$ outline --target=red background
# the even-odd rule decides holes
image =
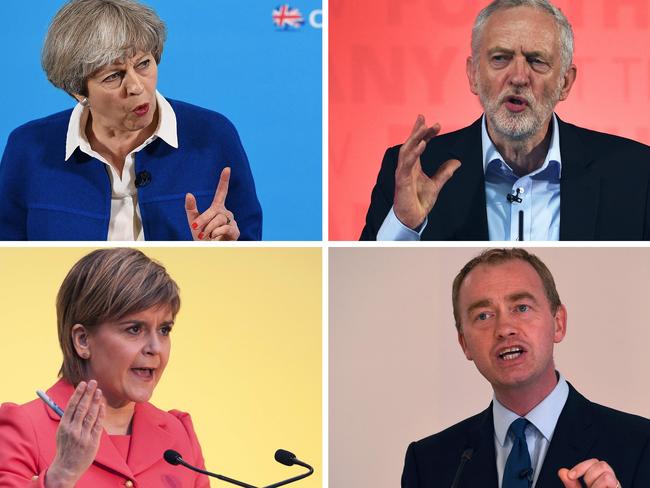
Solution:
[[[424,113],[429,124],[439,121],[445,133],[469,125],[482,113],[477,99],[470,93],[465,73],[465,61],[470,52],[470,35],[474,19],[487,0],[377,0],[369,1],[329,0],[329,239],[334,240],[357,240],[360,234],[373,187],[385,149],[389,146],[402,143],[408,135],[418,113]],[[596,130],[617,134],[650,144],[650,0],[558,0],[554,3],[566,14],[574,29],[576,43],[574,62],[578,68],[578,77],[568,100],[559,104],[555,111],[566,121]]]

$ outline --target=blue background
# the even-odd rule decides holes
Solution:
[[[298,8],[306,21],[300,29],[281,31],[272,23],[272,11],[281,2],[265,0],[246,1],[236,0],[145,0],[167,25],[168,36],[159,70],[158,90],[166,97],[184,101],[217,111],[228,117],[237,128],[250,161],[264,215],[263,239],[268,240],[320,240],[322,233],[322,87],[322,29],[309,25],[309,13],[322,7],[319,0],[302,0],[288,2],[292,8]],[[41,48],[50,22],[65,0],[0,0],[0,51],[2,55],[0,83],[0,153],[4,150],[9,133],[20,124],[75,106],[72,98],[49,83],[40,65]]]

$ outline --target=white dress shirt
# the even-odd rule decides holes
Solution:
[[[569,387],[564,377],[560,373],[558,383],[548,396],[524,417],[531,423],[525,429],[526,440],[533,470],[533,486],[535,486],[560,415],[568,397]],[[501,488],[506,461],[513,445],[512,436],[508,436],[508,430],[512,422],[521,416],[509,410],[494,397],[493,402],[494,438],[499,488]]]
[[[159,118],[157,127],[153,135],[126,156],[121,176],[113,166],[103,157],[92,149],[85,132],[89,114],[89,108],[78,103],[73,110],[69,122],[66,140],[66,162],[77,148],[86,154],[104,163],[111,182],[111,209],[108,234],[108,240],[119,241],[127,241],[144,240],[144,236],[138,201],[137,189],[135,185],[135,154],[159,137],[172,147],[178,148],[176,116],[170,104],[157,90],[156,97]]]

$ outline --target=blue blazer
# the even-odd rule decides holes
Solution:
[[[65,162],[65,144],[71,109],[22,125],[10,134],[0,166],[0,240],[107,240],[111,203],[111,183],[105,164],[78,150]],[[204,211],[211,203],[223,168],[230,166],[232,170],[226,207],[234,213],[243,240],[262,240],[262,214],[248,160],[235,127],[221,114],[178,101],[169,100],[176,114],[179,148],[175,149],[159,138],[135,154],[135,175],[146,171],[150,176],[149,181],[137,190],[145,240],[192,240],[184,207],[185,193],[194,193],[200,211]]]

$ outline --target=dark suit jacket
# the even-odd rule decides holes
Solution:
[[[634,141],[577,127],[558,120],[562,163],[560,213],[560,240],[650,240],[650,147]],[[428,224],[422,235],[422,240],[489,240],[488,232],[481,138],[481,118],[469,127],[431,139],[421,157],[423,171],[430,176],[448,159],[459,159],[462,164],[443,188],[435,205],[428,217]],[[386,151],[372,196],[361,240],[375,240],[382,223],[392,206],[395,186],[394,178],[400,145]]]
[[[623,488],[650,488],[650,420],[589,402],[570,385],[569,396],[560,416],[536,484],[537,488],[564,488],[556,472],[563,467],[569,468],[586,459],[595,458],[606,461],[614,470]],[[465,465],[458,488],[498,488],[492,409],[491,404],[488,409],[439,433],[411,444],[407,451],[401,486],[405,488],[450,488],[463,452],[468,446],[474,449],[472,457]]]

